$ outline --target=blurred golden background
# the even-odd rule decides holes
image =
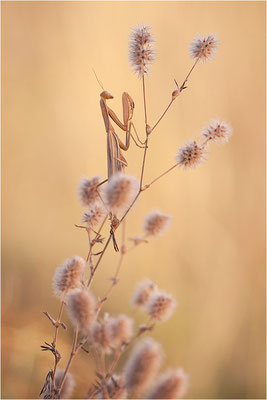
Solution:
[[[84,176],[106,175],[106,135],[99,105],[100,88],[92,71],[94,67],[105,88],[115,96],[108,105],[122,117],[121,95],[123,91],[129,92],[135,102],[134,122],[140,134],[144,136],[144,122],[141,82],[132,72],[128,59],[128,38],[131,28],[141,22],[151,24],[156,46],[156,60],[147,79],[148,119],[152,126],[168,103],[174,86],[173,78],[181,83],[192,64],[188,51],[189,44],[196,34],[217,33],[220,45],[214,60],[198,65],[189,81],[188,87],[176,101],[151,138],[145,174],[146,183],[173,164],[178,147],[197,134],[214,117],[222,118],[232,125],[234,133],[228,144],[221,146],[212,145],[206,163],[192,171],[175,170],[144,193],[128,220],[128,237],[140,233],[144,216],[152,209],[158,209],[173,216],[171,228],[164,236],[138,248],[127,255],[121,274],[121,280],[103,309],[112,313],[131,313],[129,301],[136,283],[145,277],[155,281],[180,302],[172,319],[157,327],[152,336],[162,343],[166,355],[165,368],[182,366],[191,377],[187,398],[265,398],[265,2],[7,2],[3,1],[2,6],[2,232],[2,398],[37,398],[46,374],[53,364],[52,355],[40,352],[40,345],[52,339],[52,327],[41,311],[46,310],[56,317],[60,302],[54,297],[51,283],[55,269],[64,259],[77,254],[86,257],[88,246],[85,232],[74,227],[81,220],[82,210],[77,197],[77,183]],[[83,398],[93,377],[93,366],[89,356],[84,353],[74,359],[72,370],[77,383],[74,396]],[[108,279],[114,272],[117,256],[110,247],[93,285],[94,294],[101,297],[108,286]],[[125,155],[129,165],[127,172],[139,177],[142,152],[133,143]],[[63,355],[61,366],[65,366],[72,339],[72,329],[59,334],[59,348]],[[138,323],[144,319],[143,314],[137,314]],[[122,139],[125,135],[116,129]]]

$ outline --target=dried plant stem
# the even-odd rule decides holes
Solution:
[[[149,188],[151,185],[162,177],[164,176],[176,167],[177,167],[178,163],[175,164],[167,170],[161,174],[153,180],[148,184],[144,185],[144,188]]]
[[[143,179],[145,164],[146,157],[148,146],[148,141],[149,137],[146,128],[146,136],[144,153],[143,158],[141,171],[140,184],[140,191],[141,191]],[[145,81],[144,76],[143,74],[142,81],[143,93],[144,107],[145,123],[145,127],[147,127],[147,109],[146,98]]]
[[[76,348],[78,336],[79,331],[77,326],[77,328],[75,330],[73,341],[72,349],[71,351],[67,365],[65,369],[61,383],[57,393],[58,397],[60,397],[60,393],[62,389],[64,383],[73,358],[75,355],[78,349],[79,347],[80,349],[80,345]]]
[[[100,255],[96,264],[94,268],[91,272],[87,285],[88,289],[89,288],[91,284],[96,271],[101,260],[111,240],[112,236],[111,232],[108,238],[104,248]]]
[[[54,346],[55,356],[55,360],[53,372],[52,377],[52,382],[53,388],[55,391],[55,376],[58,363],[60,359],[56,355],[56,345],[58,333],[58,330],[61,323],[61,318],[64,306],[64,301],[61,301],[60,309],[59,312],[57,320],[55,324],[55,331],[54,338],[52,344],[53,348]]]
[[[152,132],[163,118],[171,106],[175,99],[172,99],[168,105],[165,110],[157,121],[151,129],[150,132],[151,135]],[[190,70],[183,82],[181,86],[180,87],[180,92],[185,89],[185,85],[189,77],[194,69],[196,65],[200,59],[200,57],[198,57],[193,65]]]
[[[104,303],[108,298],[113,289],[116,285],[118,282],[118,278],[122,264],[124,257],[126,253],[125,245],[126,233],[126,226],[125,221],[123,221],[122,226],[122,233],[121,250],[119,259],[114,277],[110,278],[112,279],[112,283],[103,297],[99,302],[98,306],[97,313],[99,313]]]
[[[165,110],[160,117],[153,127],[151,128],[150,135],[152,132],[156,127],[165,115],[169,109],[172,104],[174,100],[175,99],[172,99]]]
[[[147,126],[147,111],[146,96],[145,83],[145,79],[143,74],[142,79],[142,83],[143,93],[144,107],[145,123]]]
[[[197,64],[200,59],[200,56],[199,56],[194,63],[186,77],[183,82],[181,86],[180,87],[180,91],[184,90],[185,89],[185,85],[189,77]]]
[[[87,254],[86,262],[90,263],[89,264],[90,271],[92,271],[94,267],[93,268],[92,252],[93,245],[91,240],[91,236],[90,229],[87,230],[88,235],[89,249],[88,256]]]

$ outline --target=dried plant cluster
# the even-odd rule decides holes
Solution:
[[[162,235],[169,227],[171,220],[170,216],[160,211],[151,211],[144,219],[143,232],[129,239],[132,245],[126,246],[125,223],[128,215],[138,198],[153,184],[177,167],[188,169],[195,168],[207,158],[209,143],[214,142],[226,142],[232,133],[231,128],[225,121],[214,120],[202,131],[197,139],[192,139],[178,149],[174,164],[149,183],[143,185],[144,173],[149,142],[153,137],[153,132],[174,102],[186,88],[189,77],[199,62],[211,59],[217,50],[218,42],[213,34],[206,38],[199,36],[190,44],[190,53],[195,62],[180,86],[175,80],[175,87],[170,96],[170,102],[153,126],[148,123],[145,77],[155,57],[154,42],[150,26],[139,26],[133,30],[130,38],[129,55],[130,62],[142,83],[144,108],[144,141],[140,140],[136,133],[136,140],[131,133],[133,113],[133,101],[127,93],[123,93],[123,123],[119,121],[115,114],[108,106],[106,101],[114,97],[103,89],[100,102],[103,117],[108,139],[108,180],[102,182],[100,177],[83,178],[79,184],[78,193],[84,212],[81,225],[75,225],[83,229],[88,236],[89,248],[86,260],[78,255],[68,259],[56,269],[53,283],[55,294],[60,299],[60,310],[56,320],[44,312],[55,328],[53,341],[42,346],[42,351],[51,351],[54,357],[54,367],[48,372],[40,396],[44,398],[71,398],[75,380],[70,371],[73,358],[86,343],[89,348],[89,358],[92,354],[96,362],[96,376],[84,398],[107,399],[137,398],[160,399],[182,398],[185,394],[188,384],[188,377],[182,368],[162,372],[163,351],[160,344],[149,337],[140,338],[155,329],[156,325],[169,319],[177,306],[176,300],[150,280],[145,280],[137,284],[131,300],[132,309],[143,311],[146,315],[146,323],[136,327],[134,319],[126,315],[110,316],[107,312],[103,313],[102,309],[119,280],[119,273],[127,252],[155,237]],[[112,244],[119,255],[110,286],[105,294],[93,293],[91,286],[107,249]],[[67,328],[61,320],[63,306],[66,306],[70,321],[74,329],[73,343],[67,364],[59,367],[61,355],[58,349],[58,333],[60,327]],[[124,168],[127,163],[120,150],[128,150],[130,137],[143,152],[140,179],[124,174]],[[126,145],[119,140],[112,123],[116,123],[126,134]],[[126,363],[120,367],[121,373],[116,372],[122,354],[130,349]],[[110,233],[107,239],[102,238],[101,232],[105,225],[109,227]],[[119,227],[122,231],[122,244],[118,245],[116,238]],[[101,248],[96,253],[92,251],[96,245]]]

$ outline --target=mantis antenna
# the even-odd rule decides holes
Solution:
[[[92,68],[93,71],[97,81],[98,81],[98,82],[100,86],[103,90],[104,91],[105,90],[102,83],[98,78],[96,73],[94,69]]]

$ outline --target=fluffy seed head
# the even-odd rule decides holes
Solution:
[[[153,211],[145,218],[144,225],[143,229],[147,237],[148,236],[159,236],[163,234],[169,228],[171,219],[171,216],[164,214],[159,211]]]
[[[226,123],[222,121],[216,120],[215,120],[211,122],[209,126],[204,129],[201,133],[202,137],[210,141],[219,142],[223,143],[228,141],[230,136],[232,135],[232,128]]]
[[[110,399],[126,399],[127,397],[127,391],[123,377],[117,375],[113,375],[111,378],[107,379],[106,384],[106,389],[108,393]],[[98,395],[97,398],[101,399],[105,399],[104,394],[102,390]]]
[[[137,286],[135,291],[131,302],[134,307],[144,307],[147,303],[151,294],[156,290],[157,286],[155,283],[147,280],[143,282],[140,282]]]
[[[168,320],[174,311],[175,308],[177,304],[176,300],[170,295],[164,292],[156,292],[155,294],[151,295],[149,300],[146,306],[146,310],[149,316],[158,321],[164,321]]]
[[[112,337],[111,320],[108,315],[109,314],[106,314],[101,322],[96,322],[92,325],[90,333],[90,339],[93,346],[103,352],[107,354],[110,353],[112,344]]]
[[[170,371],[160,376],[156,384],[149,392],[145,398],[152,399],[178,399],[183,398],[186,392],[188,385],[188,375],[184,373],[183,369],[179,369],[175,371]]]
[[[134,350],[133,350],[127,363],[126,363],[124,375],[127,389],[133,396],[142,394],[150,385],[155,377],[160,367],[162,359],[162,354],[161,350],[160,345],[153,340],[149,338],[135,346]]]
[[[116,348],[124,343],[126,343],[130,340],[133,335],[133,320],[127,316],[122,314],[117,317],[112,319],[111,323],[112,339],[112,346]]]
[[[219,41],[216,40],[216,36],[215,34],[211,34],[206,38],[202,36],[198,35],[196,37],[190,45],[190,53],[191,57],[196,59],[198,58],[204,61],[208,60],[213,58],[217,50],[218,45]]]
[[[89,228],[94,228],[103,221],[104,218],[106,214],[105,210],[100,203],[95,203],[90,209],[85,212],[82,219],[82,223],[86,223]]]
[[[149,69],[149,65],[152,64],[155,58],[155,52],[152,43],[155,41],[150,33],[151,27],[147,25],[142,25],[144,26],[139,26],[134,28],[130,36],[129,49],[129,59],[135,73],[137,73],[140,78],[146,73],[148,73]]]
[[[92,294],[85,290],[78,290],[71,293],[67,296],[67,308],[69,316],[73,325],[78,327],[85,335],[88,335],[91,325],[95,318],[96,301]]]
[[[179,167],[183,167],[186,169],[193,168],[195,167],[205,160],[205,157],[207,153],[207,150],[205,146],[198,145],[196,141],[191,141],[187,143],[186,142],[185,146],[178,149],[178,153],[176,157],[176,160]]]
[[[73,376],[69,373],[67,373],[63,386],[60,393],[60,398],[63,399],[67,399],[71,398],[72,392],[75,384]],[[59,388],[64,374],[64,370],[57,370],[55,376],[55,384],[56,388]]]
[[[139,184],[136,178],[127,175],[122,173],[119,173],[112,176],[108,183],[106,187],[106,202],[108,206],[115,214],[121,212],[125,211],[131,204],[138,192]]]
[[[91,206],[94,202],[99,200],[99,195],[97,190],[97,186],[100,182],[100,177],[97,176],[89,179],[85,177],[79,183],[78,188],[78,192],[81,203],[84,206]]]
[[[68,293],[72,290],[82,287],[82,279],[86,263],[85,263],[84,259],[76,255],[75,257],[65,260],[62,267],[57,268],[53,280],[53,285],[56,295],[62,298]]]

